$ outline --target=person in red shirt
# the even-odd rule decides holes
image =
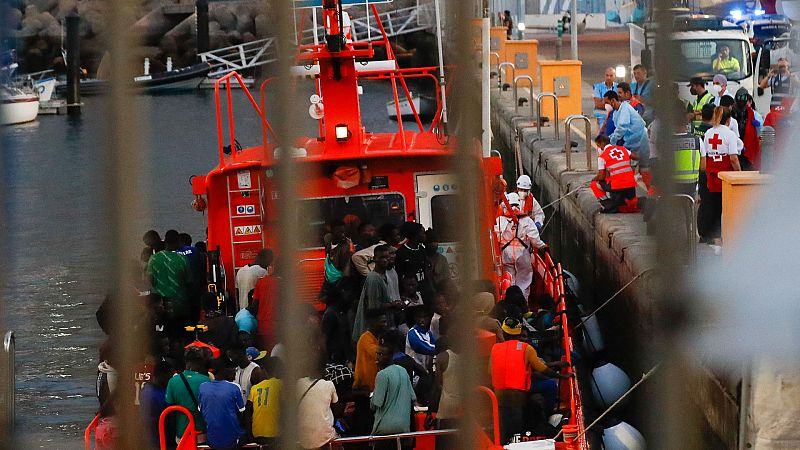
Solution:
[[[600,135],[595,138],[595,143],[602,149],[598,156],[598,173],[590,185],[595,196],[600,200],[602,213],[629,213],[638,211],[638,203],[636,195],[636,182],[633,169],[630,161],[638,157],[622,146],[610,145],[608,136]]]
[[[253,291],[253,300],[258,302],[258,307],[256,316],[258,323],[256,334],[256,343],[259,349],[270,350],[276,343],[276,313],[275,309],[278,300],[280,279],[274,271],[258,280]]]

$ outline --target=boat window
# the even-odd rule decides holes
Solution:
[[[431,223],[439,242],[456,242],[458,231],[458,216],[456,210],[457,204],[455,195],[436,195],[431,198]]]
[[[700,77],[709,81],[716,73],[724,73],[729,81],[737,81],[749,77],[752,71],[750,61],[749,47],[747,41],[734,39],[694,39],[692,40],[680,40],[680,63],[674,65],[679,72],[675,79],[688,80],[693,77]],[[724,47],[728,47],[730,59],[735,60],[738,64],[729,63],[717,68],[713,67],[713,62]],[[738,70],[734,69],[738,65]]]
[[[347,225],[347,234],[352,238],[356,236],[358,225],[364,222],[368,222],[378,227],[390,223],[400,226],[405,221],[405,201],[401,193],[387,193],[385,194],[335,197],[300,200],[298,211],[298,224],[301,228],[300,238],[302,248],[316,248],[324,246],[323,239],[326,229],[326,224],[335,220],[343,220]]]

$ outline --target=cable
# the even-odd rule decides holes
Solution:
[[[573,194],[581,189],[585,187],[590,183],[588,181],[579,185],[579,186],[563,195],[557,199],[550,203],[542,207],[542,209],[544,209],[554,205],[555,204],[559,202],[565,198]]]
[[[615,293],[598,307],[588,315],[579,323],[572,330],[576,330],[581,326],[585,325],[586,322],[620,294],[629,286],[643,275],[648,272],[652,271],[654,269],[646,269],[635,276],[627,283],[623,286]]]

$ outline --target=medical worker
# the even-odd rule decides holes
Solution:
[[[547,247],[540,237],[533,219],[523,214],[519,195],[513,192],[506,195],[508,205],[504,205],[504,214],[496,218],[495,231],[498,235],[502,253],[501,257],[504,268],[512,277],[511,283],[521,288],[526,298],[529,296],[533,275],[531,253],[534,249],[542,249]]]

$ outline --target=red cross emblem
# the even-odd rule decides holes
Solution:
[[[713,149],[713,150],[717,150],[718,146],[722,144],[723,142],[720,138],[719,140],[719,135],[715,133],[711,139],[709,139],[709,144],[711,144]]]

